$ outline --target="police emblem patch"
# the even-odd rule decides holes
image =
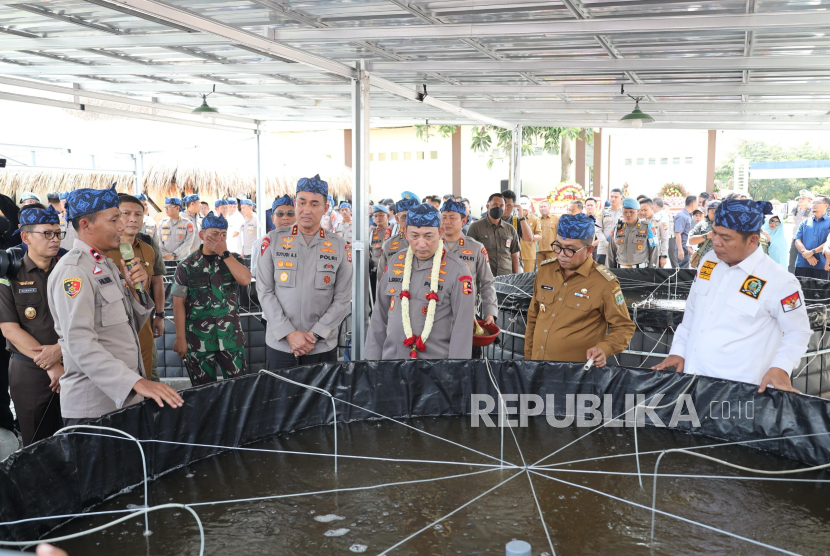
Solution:
[[[619,287],[614,290],[613,294],[614,294],[615,303],[618,305],[623,305],[625,301],[624,298],[623,294],[620,288]]]
[[[269,237],[265,237],[262,242],[261,247],[261,256],[265,254],[263,253],[266,251],[270,244],[270,239]]]
[[[643,250],[644,248],[644,246],[642,245],[637,245],[637,250]]]
[[[287,282],[289,278],[289,274],[286,272],[282,272],[279,277],[281,282]]]
[[[37,315],[36,309],[33,307],[28,307],[24,310],[24,314],[26,318],[30,320],[34,319]]]
[[[331,282],[331,277],[329,276],[324,276],[323,278],[323,282],[327,284]]]
[[[466,295],[470,295],[472,292],[472,277],[468,275],[464,275],[458,278],[462,285],[462,292]]]
[[[283,268],[285,264],[283,260],[278,260],[277,265],[278,268]]]
[[[460,252],[467,255],[472,255],[473,253],[473,251],[468,249],[465,249]]]
[[[767,282],[755,276],[749,275],[743,283],[739,291],[743,294],[757,300],[761,293]]]
[[[797,309],[801,307],[802,303],[800,295],[797,291],[791,295],[781,300],[782,307],[784,312],[789,312]]]
[[[63,281],[63,287],[65,292],[68,297],[73,298],[80,292],[82,285],[82,280],[79,278],[68,278]]]
[[[709,281],[711,277],[712,272],[718,263],[713,261],[706,261],[701,267],[698,273],[698,275],[701,279]]]

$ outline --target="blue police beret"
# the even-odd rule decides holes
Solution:
[[[183,206],[182,200],[179,198],[166,198],[165,201],[165,205],[175,205],[179,207],[180,208],[184,207]]]
[[[199,201],[201,197],[197,194],[191,194],[193,195],[188,195],[183,198],[183,202],[184,204],[188,204],[194,201]]]
[[[243,199],[240,201],[240,205],[246,205],[253,206],[253,201],[249,199]]]
[[[377,204],[373,205],[373,213],[378,212],[382,212],[388,215],[389,213],[389,209],[385,206],[380,204]]]
[[[215,201],[215,207],[224,206],[225,206],[228,204],[226,200],[222,199],[218,199],[220,200]]]
[[[407,211],[411,209],[420,204],[418,200],[414,199],[403,199],[395,203],[395,211],[398,212]]]
[[[138,195],[135,197],[141,201],[147,201],[147,197],[144,193]]]
[[[39,197],[32,192],[25,192],[21,195],[20,200],[21,202],[27,200],[35,200],[38,202],[42,201]]]
[[[401,195],[402,200],[403,199],[412,200],[416,201],[416,204],[420,204],[420,199],[417,195],[412,192],[408,191],[404,191]]]
[[[715,214],[715,225],[724,227],[741,232],[758,232],[765,220],[763,216],[773,214],[771,202],[763,201],[741,200],[735,199],[724,199],[717,208]]]
[[[66,219],[70,220],[100,211],[119,207],[119,201],[118,195],[113,184],[112,188],[100,190],[96,189],[78,189],[69,193],[66,199]]]
[[[629,197],[623,200],[623,209],[633,209],[638,210],[640,207],[639,203],[636,199]]]
[[[294,207],[294,203],[292,199],[287,195],[282,196],[282,197],[275,199],[272,205],[272,210],[276,210],[277,206],[287,206]]]
[[[435,207],[429,204],[422,204],[410,209],[407,213],[407,226],[420,227],[440,227],[440,213]]]
[[[221,215],[216,215],[211,211],[204,218],[202,222],[201,229],[203,230],[212,228],[221,229],[228,229],[228,223],[226,219]]]
[[[328,198],[328,186],[327,182],[323,181],[318,174],[311,178],[302,178],[298,181],[296,191],[297,193],[304,192],[310,192],[316,194],[321,194],[324,198]]]
[[[51,205],[45,209],[33,208],[23,208],[19,214],[19,222],[20,226],[45,224],[59,224],[60,221],[58,213]],[[21,228],[16,229],[12,235],[20,234]]]
[[[593,217],[580,213],[575,215],[565,214],[560,217],[557,229],[557,234],[565,239],[588,239],[593,238],[595,231],[595,222]]]
[[[466,217],[466,206],[461,202],[455,201],[451,199],[445,202],[441,207],[441,212],[451,211],[459,213],[462,217]]]
[[[342,201],[339,207],[341,209],[346,208],[351,209],[352,207],[350,203],[344,201],[343,203]]]
[[[229,205],[237,205],[237,200],[234,198],[230,198],[226,200],[226,204]]]

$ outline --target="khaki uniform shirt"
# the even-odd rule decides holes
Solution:
[[[539,242],[539,251],[545,253],[552,253],[552,249],[551,244],[555,241],[557,233],[559,217],[558,215],[549,214],[548,216],[543,216],[539,217],[540,231],[542,238]]]
[[[338,223],[335,232],[339,235],[345,240],[347,244],[351,244],[353,237],[353,221],[348,222],[342,222]]]
[[[534,270],[535,262],[537,254],[537,241],[534,240],[530,242],[520,241],[520,258],[524,261],[528,261],[531,263],[529,268],[524,269],[525,272],[529,272]],[[533,236],[541,234],[541,228],[539,218],[529,212],[526,218],[526,220]]]
[[[608,358],[626,348],[635,331],[635,324],[631,321],[618,280],[608,269],[589,258],[568,279],[556,258],[541,261],[534,283],[534,291],[528,312],[525,336],[525,359],[573,362],[585,362],[588,349],[595,346],[600,347]]]
[[[382,248],[383,242],[390,238],[392,235],[392,228],[388,227],[385,231],[381,232],[378,227],[373,227],[372,230],[370,244],[370,261],[374,267],[378,267],[380,258],[382,253]],[[379,273],[383,271],[382,267],[377,269]]]
[[[447,252],[456,256],[466,264],[475,281],[475,292],[481,296],[482,302],[482,313],[485,317],[489,315],[498,316],[498,303],[494,283],[494,279],[489,262],[489,255],[482,244],[471,238],[462,236],[455,242],[448,242],[444,239],[444,245]]]
[[[150,298],[148,307],[141,306],[128,291],[118,269],[108,257],[102,255],[77,238],[74,248],[60,259],[48,279],[48,303],[52,310],[59,344],[63,353],[65,373],[60,380],[62,414],[64,418],[94,418],[144,400],[131,389],[139,379],[147,377],[142,362],[138,332],[155,309]]]
[[[472,355],[473,321],[475,312],[475,300],[472,277],[466,264],[445,250],[439,275],[438,294],[433,328],[425,343],[426,350],[417,354],[418,359],[470,359]],[[406,253],[399,253],[391,262],[389,269],[379,280],[379,294],[367,333],[365,360],[387,360],[410,359],[410,348],[404,345],[405,336],[399,295],[401,290]],[[430,291],[430,278],[433,259],[421,262],[414,258],[410,284],[410,321],[413,334],[420,335],[423,331],[429,302],[425,297]]]
[[[514,226],[502,220],[496,226],[491,222],[488,216],[473,223],[468,230],[467,236],[481,243],[489,255],[491,270],[494,276],[513,274],[512,254],[520,251],[518,234]]]
[[[196,229],[192,221],[181,217],[175,221],[170,218],[164,218],[156,231],[156,238],[159,243],[163,255],[173,254],[174,260],[182,260],[193,252],[193,244],[197,236]]]
[[[378,269],[379,273],[384,272],[389,261],[394,258],[394,256],[401,252],[405,253],[409,246],[408,242],[403,231],[398,232],[382,243],[381,254],[378,263]]]
[[[257,238],[258,226],[255,212],[251,217],[244,220],[241,230],[242,230],[242,256],[252,256],[253,246]]]
[[[58,337],[55,331],[53,318],[48,304],[47,293],[47,285],[48,277],[58,261],[54,258],[48,271],[44,271],[37,267],[26,252],[22,259],[21,267],[14,279],[0,278],[0,322],[16,323],[42,345],[54,345],[58,343]],[[7,338],[6,343],[8,350],[14,353],[21,353]]]
[[[641,220],[634,227],[620,221],[612,237],[608,254],[608,268],[627,267],[654,268],[658,267],[659,253],[659,245],[648,224]]]
[[[607,254],[609,246],[610,239],[616,227],[622,216],[622,208],[614,211],[610,207],[602,209],[600,216],[596,225],[596,235],[599,240],[597,251],[598,254]]]
[[[145,370],[149,371],[153,368],[152,363],[154,339],[152,328],[152,318],[148,318],[144,325],[139,329],[138,337],[141,350],[141,355]],[[135,256],[141,260],[150,279],[154,276],[156,268],[155,262],[156,256],[155,251],[151,245],[136,238],[132,245],[133,247]],[[116,268],[121,268],[121,262],[123,258],[119,249],[115,249],[107,252],[107,256],[115,263]],[[152,295],[150,291],[146,292],[149,298]]]
[[[309,354],[315,354],[330,351],[337,346],[339,326],[351,308],[351,292],[353,269],[347,258],[345,241],[335,234],[325,232],[321,227],[308,244],[295,223],[293,227],[280,228],[270,232],[263,239],[256,275],[256,288],[267,324],[266,341],[268,346],[281,352],[292,353],[285,336],[296,330],[315,333],[325,339],[318,341]]]

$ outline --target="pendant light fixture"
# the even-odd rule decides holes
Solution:
[[[633,111],[622,118],[619,121],[627,124],[636,129],[641,128],[645,124],[655,123],[654,118],[640,110],[639,106],[639,102],[644,97],[634,97],[630,95],[626,95],[635,100],[635,106]],[[624,85],[621,91],[624,95]]]
[[[190,112],[193,114],[200,115],[204,118],[209,118],[216,114],[218,114],[218,110],[209,106],[206,100],[207,96],[215,92],[215,84],[213,87],[213,91],[210,93],[202,95],[203,101],[201,105]]]

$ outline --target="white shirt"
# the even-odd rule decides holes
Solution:
[[[261,250],[262,242],[265,236],[262,236],[255,240],[252,246],[250,271],[253,277],[256,278],[256,271],[258,259],[261,254]]]
[[[797,278],[759,249],[743,261],[731,267],[718,259],[714,251],[710,251],[702,260],[687,300],[684,317],[673,338],[670,354],[685,357],[684,372],[756,384],[760,384],[763,375],[772,367],[778,367],[790,374],[806,352],[812,332],[810,328],[802,291]]]
[[[241,213],[237,210],[234,214],[227,218],[228,223],[227,238],[227,245],[230,252],[241,254],[242,252],[242,227],[244,223],[244,218]],[[234,238],[233,233],[238,233]]]

